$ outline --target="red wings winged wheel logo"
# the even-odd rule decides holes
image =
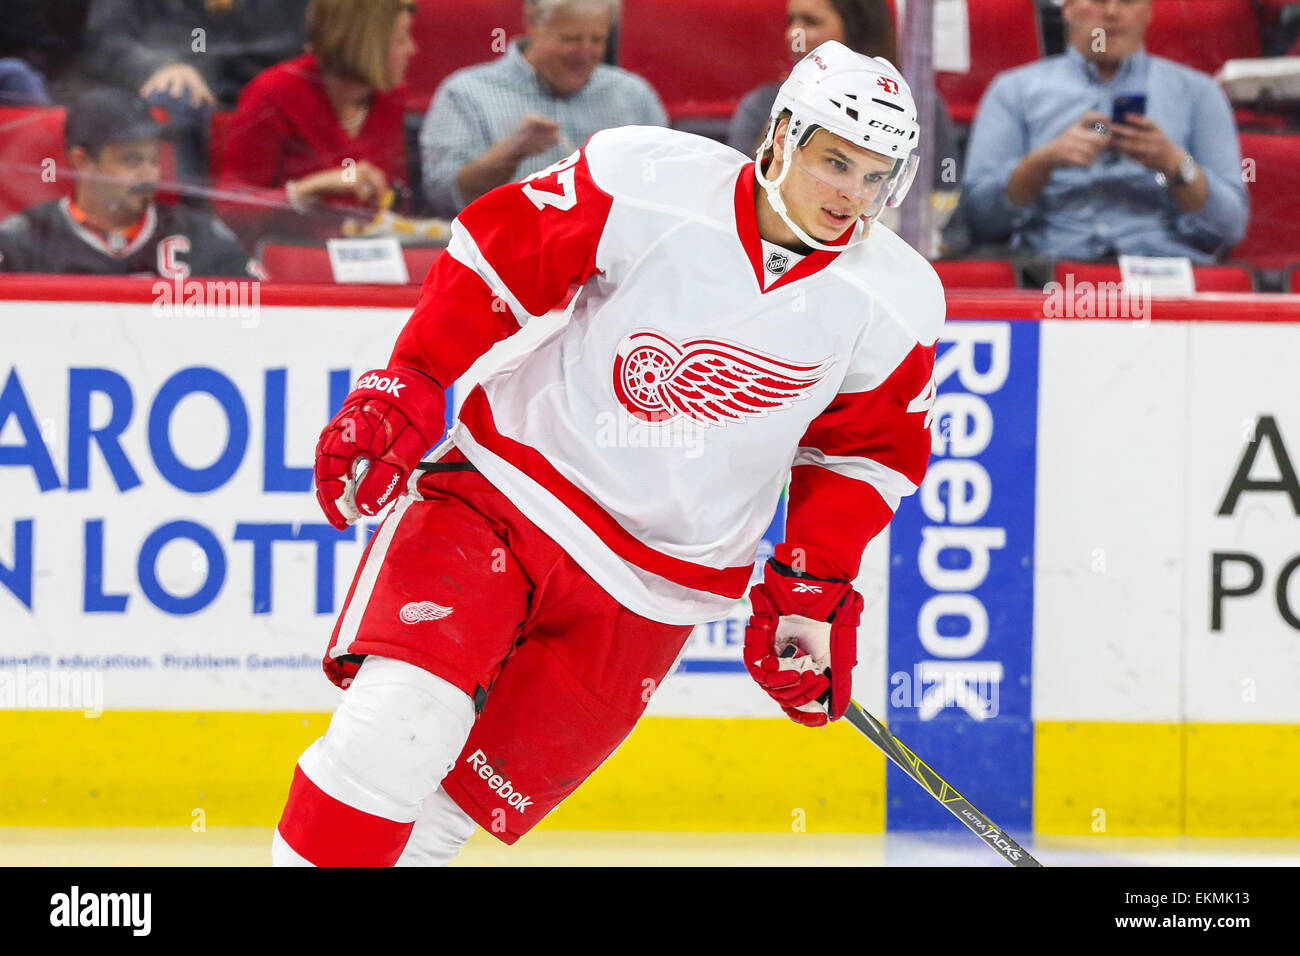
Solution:
[[[813,364],[792,362],[727,341],[704,338],[683,340],[680,344],[655,331],[643,329],[629,333],[619,344],[613,364],[613,387],[616,398],[631,415],[645,422],[663,424],[683,415],[703,424],[721,426],[763,415],[806,398],[835,364],[831,357]]]

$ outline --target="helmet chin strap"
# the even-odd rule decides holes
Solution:
[[[773,209],[802,243],[814,249],[838,253],[866,241],[870,225],[874,218],[860,217],[850,228],[856,230],[865,223],[860,234],[839,245],[831,245],[818,241],[806,233],[790,216],[780,189],[793,166],[794,137],[787,132],[783,150],[783,160],[781,172],[775,181],[768,180],[762,168],[762,157],[767,150],[773,146],[776,122],[772,122],[764,142],[760,145],[755,161],[756,180],[761,184]]]

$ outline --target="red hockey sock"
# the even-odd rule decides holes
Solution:
[[[295,852],[316,866],[393,866],[401,855],[415,822],[396,822],[352,807],[326,794],[296,765],[290,792],[278,829],[281,836]]]

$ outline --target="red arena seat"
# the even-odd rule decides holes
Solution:
[[[935,72],[936,85],[955,121],[967,125],[972,121],[980,99],[990,83],[999,73],[1041,58],[1042,49],[1034,0],[981,0],[968,4],[970,51],[970,71],[965,73]]]
[[[419,49],[410,62],[405,79],[408,91],[407,109],[424,113],[437,88],[447,76],[459,69],[495,59],[505,52],[505,42],[523,32],[523,1],[519,0],[463,0],[453,5],[431,0],[418,0],[418,10],[412,26],[412,35]]]
[[[1300,177],[1295,173],[1300,163],[1300,135],[1284,135],[1243,133],[1240,137],[1246,183],[1251,202],[1251,216],[1245,238],[1233,251],[1233,257],[1264,268],[1300,260]]]
[[[235,110],[220,110],[212,113],[209,131],[209,167],[211,180],[215,180],[221,168],[224,149],[235,114]]]
[[[1249,293],[1254,291],[1254,278],[1252,272],[1246,267],[1234,265],[1193,266],[1193,278],[1197,292],[1221,292]],[[1061,261],[1055,265],[1053,278],[1057,283],[1066,284],[1067,276],[1071,276],[1074,286],[1084,282],[1097,283],[1115,283],[1121,280],[1120,266],[1113,264]]]
[[[1016,289],[1019,285],[1016,270],[1010,262],[1005,260],[955,260],[951,261],[934,261],[932,264],[946,289]]]
[[[71,194],[72,177],[59,175],[66,165],[63,129],[66,110],[59,108],[36,107],[0,107],[0,221],[34,205]]]
[[[1212,75],[1229,59],[1261,57],[1262,52],[1253,0],[1154,0],[1154,13],[1146,37],[1146,47],[1150,53],[1173,60]]]
[[[620,65],[650,81],[659,94],[671,119],[730,116],[740,98],[754,87],[781,79],[789,69],[790,58],[784,44],[785,0],[647,0],[625,4],[620,29]]]

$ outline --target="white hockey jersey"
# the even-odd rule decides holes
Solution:
[[[867,241],[838,253],[815,251],[803,257],[764,242],[758,232],[753,161],[706,138],[661,128],[629,127],[597,133],[581,151],[530,178],[495,190],[469,206],[453,224],[449,249],[427,277],[419,305],[396,345],[391,365],[417,367],[447,385],[497,341],[565,301],[575,283],[583,288],[569,321],[527,353],[497,371],[467,397],[450,437],[471,463],[623,605],[647,618],[684,625],[719,618],[744,593],[761,538],[792,475],[786,538],[776,557],[817,576],[853,578],[866,545],[920,482],[929,460],[934,350],[946,313],[942,285],[926,260],[885,227],[873,224]]]

